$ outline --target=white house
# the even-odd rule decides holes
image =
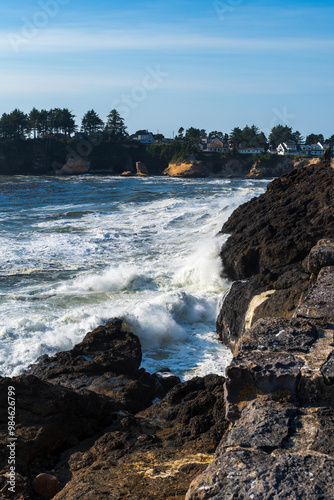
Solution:
[[[305,144],[297,144],[289,141],[285,143],[281,143],[276,150],[277,154],[284,155],[290,155],[303,154],[308,155],[319,156],[323,155],[326,149],[327,145],[320,142],[316,144],[307,145]],[[331,143],[331,149],[334,153],[334,147]]]
[[[282,143],[276,148],[277,154],[284,155],[293,155],[300,154],[301,150],[301,149],[300,145],[294,142],[290,141],[285,141],[287,142]]]

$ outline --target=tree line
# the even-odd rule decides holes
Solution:
[[[75,121],[75,116],[68,108],[55,108],[48,110],[38,110],[34,108],[27,114],[16,108],[12,113],[3,113],[0,119],[0,137],[4,139],[16,140],[27,138],[43,138],[52,135],[68,138],[78,131],[78,127]],[[91,110],[86,112],[82,119],[80,131],[90,136],[92,133],[105,132],[116,137],[124,138],[128,137],[124,121],[116,110],[112,110],[108,115],[105,124],[94,110]]]
[[[86,112],[82,119],[80,128],[76,125],[74,113],[66,108],[53,108],[49,110],[39,110],[34,107],[28,114],[16,109],[10,113],[3,113],[0,119],[0,139],[18,140],[26,138],[31,138],[35,139],[47,137],[51,135],[68,138],[78,131],[89,136],[93,134],[104,133],[108,139],[121,140],[130,139],[138,135],[143,135],[146,131],[140,130],[130,137],[123,119],[116,109],[110,110],[105,123],[93,109]],[[186,130],[181,126],[175,140],[185,152],[193,151],[203,139],[212,140],[217,138],[235,148],[242,147],[270,148],[275,149],[280,143],[290,141],[298,143],[313,144],[319,142],[334,142],[334,134],[325,140],[323,134],[311,134],[304,138],[299,131],[293,131],[291,127],[280,124],[272,128],[268,138],[256,125],[246,126],[242,129],[236,126],[230,133],[224,133],[216,130],[208,133],[203,129],[191,127]],[[159,142],[163,142],[164,138],[163,134],[156,134],[155,139]]]

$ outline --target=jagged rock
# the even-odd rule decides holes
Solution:
[[[254,310],[252,322],[262,317],[282,317],[291,318],[297,308],[312,286],[311,273],[305,266],[305,259],[319,240],[334,238],[334,218],[332,214],[334,203],[334,192],[333,188],[334,170],[330,165],[318,164],[296,170],[270,183],[266,193],[239,207],[223,226],[222,233],[231,234],[222,249],[221,255],[226,276],[233,281],[238,280],[241,284],[233,285],[219,314],[217,324],[217,331],[222,341],[232,346],[245,330],[245,318],[249,304],[253,298],[266,291],[276,290],[271,296]],[[329,253],[318,249],[310,258],[317,266],[322,262],[328,261]]]
[[[0,440],[1,452],[0,471],[5,467],[7,459],[6,447],[8,443],[7,439],[8,413],[7,388],[9,385],[15,387],[16,411],[16,435],[17,439],[16,454],[16,462],[21,471],[25,472],[30,462],[37,457],[49,455],[64,446],[71,437],[81,438],[85,436],[91,436],[118,419],[118,412],[123,409],[121,405],[104,396],[85,391],[79,394],[69,389],[48,383],[30,375],[22,375],[12,379],[0,378]]]
[[[310,273],[318,274],[323,267],[334,266],[334,239],[322,239],[324,240],[319,240],[316,246],[312,248],[306,260],[306,264],[308,269]]]
[[[324,456],[317,456],[311,453],[301,454],[293,454],[280,449],[271,454],[256,450],[232,449],[217,457],[200,476],[193,481],[186,496],[186,500],[203,500],[252,499],[256,500],[273,498],[277,499],[306,500],[329,499],[333,498],[334,482],[334,459]]]
[[[122,321],[116,319],[103,326],[98,327],[94,331],[87,333],[83,341],[74,346],[72,350],[58,353],[52,357],[45,355],[39,358],[35,364],[29,367],[28,373],[45,380],[79,391],[88,390],[111,397],[115,401],[128,410],[135,413],[149,406],[157,396],[163,397],[169,388],[179,382],[178,378],[170,379],[170,384],[168,388],[163,386],[157,378],[146,372],[143,368],[139,369],[142,357],[140,342],[137,336],[129,332],[122,331]]]
[[[75,500],[93,498],[97,500],[108,498],[121,498],[161,500],[168,498],[183,499],[190,483],[213,459],[213,453],[226,429],[227,423],[224,418],[223,378],[215,375],[210,375],[203,378],[197,377],[185,383],[175,386],[164,399],[135,416],[124,417],[116,430],[108,429],[90,448],[77,448],[64,454],[57,468],[57,476],[68,469],[68,477],[74,476],[56,498],[62,500],[68,499]]]
[[[321,269],[316,282],[308,295],[295,312],[295,316],[299,318],[304,318],[316,320],[321,320],[324,322],[334,322],[334,266],[330,267],[325,267]]]
[[[328,238],[334,238],[334,218],[332,214],[332,208],[334,204],[334,195],[333,186],[334,170],[330,167],[323,164],[295,170],[271,182],[268,186],[266,193],[240,206],[230,217],[223,227],[221,232],[230,236],[224,246],[221,253],[226,274],[231,280],[241,280],[268,269],[285,266],[304,260],[317,241],[323,238],[324,232]]]
[[[34,480],[32,484],[33,484],[33,488],[39,495],[44,496],[49,498],[53,498],[60,490],[58,481],[56,477],[48,474],[43,474],[38,475]]]
[[[138,369],[141,363],[142,355],[140,343],[137,336],[129,332],[122,331],[122,320],[115,320],[108,323],[104,326],[100,326],[93,331],[86,334],[82,342],[76,345],[69,351],[61,352],[52,357],[46,356],[40,357],[35,364],[29,367],[28,372],[44,380],[50,380],[61,377],[61,375],[74,373],[77,374],[82,373],[94,375],[102,375],[106,372],[112,372],[116,374],[124,374],[131,375]]]
[[[307,321],[292,319],[294,320],[265,318],[257,321],[253,327],[247,331],[247,332],[240,340],[237,347],[237,353],[245,353],[257,350],[273,352],[285,352],[296,353],[309,352],[314,343],[318,340],[319,335],[315,326]]]
[[[226,370],[225,394],[226,414],[226,418],[232,422],[239,418],[241,410],[245,401],[250,401],[260,396],[269,396],[273,399],[285,401],[297,401],[298,390],[298,386],[301,376],[301,368],[304,364],[303,360],[296,356],[289,354],[277,352],[256,352],[236,355]]]
[[[244,331],[245,327],[245,317],[248,305],[252,297],[253,291],[247,282],[237,281],[232,283],[230,288],[223,298],[223,302],[218,315],[216,325],[217,332],[221,341],[228,347],[233,348],[240,337],[240,333]]]
[[[327,385],[334,385],[334,351],[332,351],[329,356],[326,362],[321,368],[321,372]]]
[[[291,424],[298,411],[297,408],[287,404],[283,405],[273,401],[267,401],[255,400],[247,405],[243,410],[240,418],[235,424],[227,435],[222,441],[217,452],[223,452],[225,448],[233,446],[239,446],[245,448],[255,448],[267,451],[271,451],[277,448],[282,448],[286,443],[291,432]]]
[[[88,172],[90,168],[91,163],[89,160],[82,158],[71,158],[67,160],[67,162],[59,170],[55,168],[55,174],[58,175],[71,175],[84,174]]]
[[[149,172],[147,168],[144,163],[139,161],[140,162],[136,162],[136,175],[139,176],[148,176],[149,174]]]

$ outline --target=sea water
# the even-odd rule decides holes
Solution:
[[[115,317],[121,317],[129,329],[139,336],[143,350],[143,366],[152,373],[167,366],[184,380],[209,373],[223,374],[231,358],[230,351],[217,340],[215,324],[219,304],[230,283],[222,278],[222,267],[219,251],[227,236],[217,235],[224,222],[237,206],[265,191],[268,180],[183,179],[157,177],[137,178],[87,176],[77,177],[0,177],[0,375],[5,376],[18,375],[41,355],[70,349],[84,338],[85,333]]]

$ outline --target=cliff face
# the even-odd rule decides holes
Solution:
[[[215,458],[205,471],[192,482],[185,500],[195,500],[217,498],[287,498],[296,500],[333,498],[334,478],[334,336],[334,231],[333,168],[326,164],[291,173],[273,182],[265,195],[242,206],[233,214],[222,230],[232,234],[221,252],[230,277],[241,281],[234,283],[226,297],[218,322],[223,340],[234,348],[234,358],[227,369],[224,387],[226,412],[225,417],[231,424],[217,448]],[[292,319],[281,310],[283,302]]]
[[[174,177],[190,178],[207,177],[210,175],[210,169],[201,162],[196,160],[186,159],[184,161],[176,162],[171,162],[167,168],[163,171],[163,175]]]
[[[265,157],[254,159],[253,155],[236,155],[236,157],[232,157],[228,155],[222,155],[215,153],[202,153],[193,158],[189,157],[179,162],[170,162],[169,166],[163,172],[164,175],[175,177],[235,177],[255,179],[277,177],[285,174],[293,170],[308,166],[320,164],[320,160],[312,158],[292,158],[273,155],[268,155]]]
[[[267,300],[261,302],[260,297],[253,315],[253,320],[266,316],[291,317],[301,299],[307,292],[312,284],[313,277],[305,264],[305,260],[311,249],[323,237],[334,238],[334,193],[333,189],[334,173],[333,167],[321,164],[298,169],[270,183],[266,193],[239,207],[232,215],[222,228],[222,233],[231,234],[221,252],[226,275],[234,282],[218,317],[217,328],[223,342],[232,345],[238,338],[245,327],[247,311],[252,300],[262,294],[270,293]],[[236,301],[237,309],[231,307]]]

